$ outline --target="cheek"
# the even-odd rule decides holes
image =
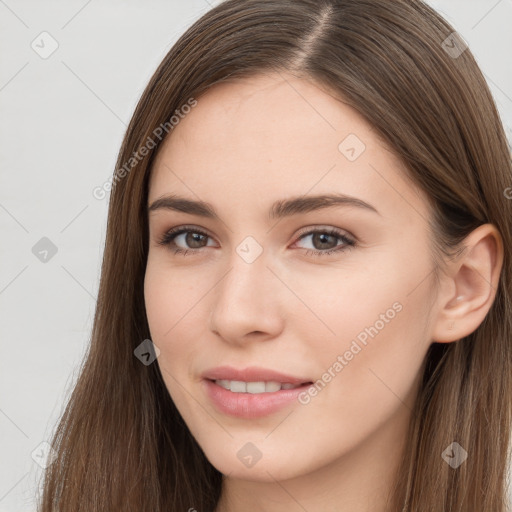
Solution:
[[[197,368],[197,360],[204,360],[204,340],[207,335],[207,324],[210,312],[207,293],[215,283],[215,278],[206,268],[204,272],[181,268],[171,268],[160,255],[155,255],[154,260],[148,259],[144,283],[144,292],[146,312],[152,341],[161,350],[157,360],[167,387],[174,399],[180,388],[174,377],[181,383],[193,379],[197,380],[197,375],[191,373]]]
[[[318,374],[317,395],[304,398],[317,406],[315,413],[323,415],[328,404],[329,413],[347,422],[346,428],[361,428],[361,424],[354,422],[354,417],[360,417],[375,423],[385,419],[404,403],[412,407],[413,394],[425,355],[430,343],[428,328],[430,295],[428,289],[428,260],[417,261],[417,266],[413,267],[400,260],[400,255],[390,255],[387,259],[381,258],[379,266],[368,267],[365,271],[338,271],[339,276],[332,280],[320,279],[318,275],[309,274],[301,279],[295,290],[311,311],[301,310],[303,315],[297,315],[295,325],[289,325],[294,331],[293,339],[302,340],[305,344],[302,357],[313,362]]]
[[[173,374],[176,372],[176,368],[181,368],[187,357],[187,350],[190,346],[187,342],[186,330],[182,329],[188,322],[190,317],[194,312],[191,306],[197,301],[193,286],[185,282],[184,277],[178,272],[173,272],[161,265],[154,263],[149,258],[144,283],[144,292],[146,312],[152,341],[160,348],[160,355],[157,360],[162,370],[162,374],[167,381],[164,369]]]
[[[152,259],[150,254],[147,265],[144,283],[144,297],[149,326],[153,337],[165,343],[173,338],[175,332],[183,322],[188,322],[189,315],[194,313],[194,304],[197,304],[206,285],[202,282],[196,274],[178,269],[172,269],[162,261],[160,254]]]
[[[200,289],[197,283],[191,283],[187,276],[182,272],[171,272],[166,265],[158,264],[148,259],[148,263],[144,283],[144,291],[146,312],[152,341],[159,348],[160,353],[156,361],[159,367],[165,385],[173,401],[182,415],[187,418],[200,415],[202,411],[194,411],[195,402],[185,390],[189,376],[188,372],[197,358],[199,350],[197,344],[192,343],[193,339],[199,339],[199,333],[194,333],[194,326],[200,325],[197,315],[200,314]]]

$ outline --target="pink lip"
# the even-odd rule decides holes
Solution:
[[[307,378],[302,378],[284,374],[273,370],[257,367],[250,367],[243,369],[238,369],[228,366],[220,366],[206,371],[200,376],[204,379],[215,380],[235,380],[248,382],[273,381],[282,383],[301,384],[311,382],[311,380]]]
[[[262,417],[273,413],[297,401],[298,395],[306,390],[312,383],[308,379],[304,379],[261,368],[253,367],[240,370],[225,366],[215,368],[207,371],[202,374],[206,394],[220,412],[233,416],[248,419]],[[248,382],[273,381],[298,385],[304,384],[294,389],[284,390],[273,392],[257,394],[232,392],[216,384],[213,380],[236,380]]]

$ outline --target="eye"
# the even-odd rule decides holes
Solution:
[[[182,226],[168,230],[158,242],[160,245],[167,246],[175,253],[183,253],[184,256],[189,252],[193,252],[198,249],[207,246],[209,235],[200,229],[190,226]],[[184,245],[184,247],[180,247],[180,245]]]
[[[309,238],[314,248],[306,251],[307,255],[321,256],[343,251],[353,248],[356,244],[355,240],[349,237],[342,232],[334,228],[319,228],[307,231],[299,237],[298,242]]]

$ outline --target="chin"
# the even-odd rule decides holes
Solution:
[[[231,478],[271,483],[277,481],[287,480],[307,474],[312,468],[303,457],[300,450],[293,447],[265,447],[263,442],[238,441],[232,438],[227,442],[214,444],[216,446],[200,445],[210,463],[222,474]],[[290,457],[290,452],[295,453],[296,457]]]

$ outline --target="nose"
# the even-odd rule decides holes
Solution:
[[[226,342],[232,344],[247,344],[250,340],[257,341],[269,340],[276,337],[282,332],[284,325],[284,305],[281,299],[284,286],[267,266],[268,263],[264,253],[251,263],[245,261],[235,252],[230,261],[229,269],[215,287],[211,298],[213,306],[210,318],[210,330]]]

